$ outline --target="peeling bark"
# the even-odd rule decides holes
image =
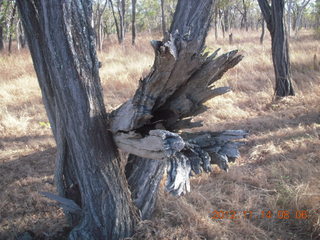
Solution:
[[[162,177],[159,173],[163,172],[166,165],[152,160],[157,158],[161,161],[167,161],[167,173],[166,190],[175,195],[182,195],[190,190],[189,179],[191,172],[199,173],[203,170],[209,171],[211,163],[219,165],[222,169],[227,170],[228,166],[228,156],[217,152],[208,153],[189,139],[180,138],[177,134],[170,133],[189,126],[188,117],[192,117],[206,110],[204,104],[207,100],[230,91],[229,87],[214,88],[214,82],[221,78],[224,73],[241,61],[242,57],[235,50],[218,57],[218,50],[210,55],[203,52],[205,48],[204,43],[211,19],[213,1],[208,0],[199,2],[194,0],[188,1],[179,1],[177,7],[169,35],[162,41],[152,41],[151,44],[155,52],[155,59],[154,64],[148,76],[140,81],[138,89],[132,98],[111,114],[111,128],[117,146],[121,149],[135,155],[130,157],[130,167],[126,171],[131,191],[134,193],[133,198],[140,210],[143,220],[151,215],[155,202],[155,195]],[[156,171],[156,177],[150,191],[145,191],[144,183],[146,179],[152,179]],[[154,132],[166,132],[166,136],[176,136],[169,138],[154,139]],[[230,151],[237,151],[238,145],[230,145]],[[218,149],[223,145],[213,141]],[[139,168],[142,174],[137,174]],[[241,137],[245,136],[244,132]]]

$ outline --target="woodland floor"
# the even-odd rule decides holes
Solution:
[[[137,228],[133,239],[313,239],[320,239],[320,71],[314,69],[314,53],[320,61],[320,51],[319,42],[309,30],[290,42],[293,80],[297,95],[276,102],[273,97],[274,76],[270,52],[270,40],[267,36],[263,45],[259,45],[259,32],[233,32],[234,44],[229,46],[227,38],[215,41],[211,32],[207,44],[207,51],[212,51],[221,46],[221,53],[237,48],[246,58],[237,66],[228,72],[218,84],[231,86],[234,91],[223,96],[215,98],[207,103],[209,110],[197,118],[204,121],[204,127],[195,130],[205,130],[244,129],[250,132],[246,146],[241,148],[242,157],[233,165],[227,174],[215,168],[213,173],[194,178],[191,182],[191,193],[179,198],[172,197],[161,189],[157,208],[152,220],[142,222]],[[0,54],[0,239],[12,239],[20,233],[28,230],[33,232],[41,239],[62,239],[65,223],[62,210],[47,199],[39,195],[40,191],[56,192],[53,183],[53,174],[55,154],[55,145],[41,99],[40,93],[29,52],[15,52],[10,56],[6,53]],[[153,36],[141,36],[136,47],[129,46],[130,38],[122,48],[113,41],[105,42],[105,50],[98,55],[102,64],[100,74],[104,89],[105,101],[108,111],[114,108],[133,95],[140,77],[148,73],[153,61],[153,51],[148,42]],[[212,219],[214,211],[237,211],[238,219]],[[289,219],[279,219],[277,211],[289,211]],[[302,214],[295,216],[296,211],[307,211],[308,219],[296,219]],[[272,211],[272,216],[262,218],[262,211]]]

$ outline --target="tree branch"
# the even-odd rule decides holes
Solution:
[[[268,0],[258,0],[259,5],[264,18],[267,24],[267,27],[270,32],[273,32],[273,24],[272,20],[271,7],[268,2]]]

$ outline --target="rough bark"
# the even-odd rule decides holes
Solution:
[[[54,1],[17,0],[21,14],[49,120],[57,143],[57,154],[55,180],[60,196],[43,193],[48,197],[57,200],[64,208],[74,227],[68,239],[118,239],[130,236],[139,217],[133,203],[140,209],[140,217],[144,219],[150,217],[155,205],[159,185],[166,167],[167,173],[166,190],[175,195],[182,195],[190,190],[189,178],[192,173],[196,174],[211,170],[211,164],[217,164],[223,170],[228,170],[228,163],[234,161],[239,155],[238,146],[242,144],[236,141],[246,136],[244,131],[231,131],[176,134],[177,130],[191,127],[190,118],[206,110],[205,102],[213,97],[229,92],[230,88],[226,87],[214,88],[214,83],[221,78],[224,73],[241,61],[242,56],[233,51],[218,56],[218,50],[211,54],[204,53],[205,41],[211,20],[211,11],[214,0],[179,0],[169,34],[163,41],[151,41],[155,53],[155,60],[150,72],[140,83],[135,95],[110,115],[106,115],[98,72],[98,63],[95,51],[94,31],[91,27],[92,5],[90,0]],[[124,172],[115,145],[130,154],[128,163]],[[110,126],[106,120],[110,118]]]
[[[286,30],[284,20],[284,0],[272,0],[271,7],[267,0],[259,0],[259,5],[267,25],[269,31],[271,36],[272,48],[272,56],[275,75],[276,80],[275,93],[276,97],[283,97],[287,96],[294,95],[294,92],[291,80],[290,65],[289,52],[289,48]]]
[[[81,214],[72,214],[73,224],[77,224],[70,234],[69,239],[118,239],[132,235],[134,225],[138,218],[131,200],[124,172],[120,168],[120,161],[110,133],[107,126],[106,115],[98,72],[98,63],[95,52],[94,32],[90,25],[92,13],[91,1],[80,0],[70,1],[47,1],[17,0],[18,5],[29,44],[30,50],[41,89],[45,106],[57,144],[58,150],[56,177],[60,194],[64,197],[74,200],[81,210]]]
[[[111,130],[114,134],[115,141],[120,149],[137,155],[129,157],[130,166],[125,170],[128,178],[134,201],[141,211],[143,219],[148,218],[151,214],[155,204],[155,193],[157,192],[165,165],[150,159],[168,159],[166,190],[176,195],[181,195],[190,190],[189,177],[192,171],[199,173],[197,169],[210,170],[209,163],[217,163],[222,169],[227,170],[228,157],[217,152],[210,154],[201,148],[203,147],[193,142],[193,137],[182,138],[178,135],[167,131],[175,131],[189,127],[189,118],[206,110],[203,103],[216,96],[230,91],[228,87],[218,88],[213,87],[214,82],[221,78],[226,71],[236,65],[242,58],[235,50],[217,57],[218,50],[209,56],[203,53],[205,40],[211,19],[211,12],[212,0],[207,0],[200,3],[194,0],[179,1],[170,30],[169,38],[159,41],[152,41],[152,45],[155,51],[155,61],[150,73],[145,79],[141,80],[134,97],[125,103],[111,115]],[[209,144],[219,149],[232,139],[222,143],[212,138]],[[231,151],[237,151],[237,146],[229,143]],[[146,188],[147,179],[152,179],[152,184]],[[241,139],[247,133],[241,132]],[[220,133],[215,135],[222,137],[224,133]],[[185,71],[185,66],[189,67]]]

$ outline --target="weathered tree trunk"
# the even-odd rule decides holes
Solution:
[[[74,227],[68,239],[117,239],[130,236],[137,218],[127,185],[125,175],[120,168],[120,160],[107,125],[105,108],[103,102],[100,80],[98,74],[98,63],[95,52],[94,33],[90,25],[91,11],[91,1],[77,0],[67,2],[60,0],[35,2],[31,0],[18,0],[18,5],[28,40],[30,50],[41,89],[45,106],[55,138],[57,142],[58,152],[56,177],[59,193],[68,198],[73,199],[79,206],[81,214],[72,214]]]
[[[199,108],[205,108],[202,104],[210,98],[228,92],[228,88],[211,89],[212,84],[222,76],[224,72],[238,63],[243,58],[234,51],[216,58],[217,52],[208,57],[202,54],[204,47],[204,41],[209,27],[211,16],[211,0],[199,2],[195,0],[179,1],[170,30],[170,38],[163,41],[152,41],[156,56],[152,70],[148,76],[140,82],[140,85],[133,98],[124,104],[112,114],[112,122],[111,127],[117,146],[122,149],[140,156],[138,157],[131,155],[126,169],[126,173],[132,193],[133,200],[141,211],[142,219],[149,218],[154,208],[157,190],[164,171],[165,164],[150,159],[162,159],[169,158],[169,165],[167,169],[167,180],[166,189],[170,192],[177,195],[185,194],[190,189],[189,178],[190,172],[210,171],[210,162],[218,164],[221,168],[227,170],[228,160],[232,161],[238,154],[237,149],[229,150],[236,145],[229,144],[229,140],[241,138],[246,134],[244,132],[232,133],[220,133],[211,137],[210,133],[204,133],[206,141],[207,150],[202,150],[204,144],[194,136],[186,136],[181,140],[177,134],[171,134],[160,129],[176,130],[190,127],[186,118],[200,113]],[[157,137],[159,142],[164,141],[165,151],[154,147]],[[189,67],[187,71],[183,70],[185,65]],[[224,153],[227,148],[230,155]],[[224,141],[216,140],[215,136]],[[122,116],[127,116],[124,122]],[[215,143],[216,148],[212,147]],[[217,149],[212,151],[208,149]],[[149,136],[145,135],[149,132]]]
[[[294,92],[291,81],[290,65],[289,54],[289,49],[287,36],[284,21],[284,0],[272,0],[272,5],[270,6],[267,0],[259,0],[259,5],[261,9],[262,13],[267,24],[267,27],[271,35],[273,64],[275,72],[276,83],[275,90],[275,95],[278,97],[283,97],[291,95],[294,95]]]
[[[132,45],[135,45],[136,33],[136,26],[135,22],[136,16],[136,0],[132,0]]]
[[[169,34],[163,41],[151,41],[155,53],[155,60],[150,72],[140,83],[133,97],[109,115],[106,115],[98,72],[98,62],[96,56],[93,30],[90,25],[92,13],[91,1],[79,0],[68,2],[58,0],[35,2],[35,0],[17,0],[21,14],[49,120],[57,143],[57,155],[55,179],[60,197],[50,194],[45,195],[60,202],[69,216],[74,227],[68,239],[118,239],[130,236],[138,218],[135,206],[140,210],[140,217],[144,219],[150,217],[154,208],[160,181],[165,170],[167,170],[166,190],[173,194],[182,195],[190,190],[189,178],[192,172],[196,174],[211,171],[211,164],[217,164],[221,169],[228,170],[228,162],[234,161],[239,155],[238,147],[242,143],[233,141],[244,137],[246,132],[239,130],[218,132],[188,133],[178,134],[171,132],[192,127],[191,117],[206,110],[205,101],[230,91],[228,87],[214,88],[213,84],[228,70],[240,62],[242,58],[235,50],[219,56],[217,51],[209,55],[204,53],[205,48],[204,43],[210,25],[213,0],[179,0]],[[130,154],[125,170],[120,168],[125,165],[120,160],[115,145]]]
[[[165,39],[167,30],[166,27],[165,15],[164,10],[164,0],[160,0],[161,2],[161,14],[162,28],[163,36]]]

